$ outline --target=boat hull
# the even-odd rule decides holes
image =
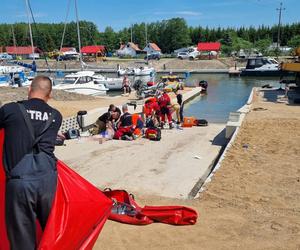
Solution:
[[[121,90],[123,87],[123,81],[122,79],[119,81],[112,81],[100,80],[96,80],[94,81],[98,84],[102,84],[107,88],[110,90]]]
[[[289,75],[288,72],[283,71],[279,70],[246,70],[242,70],[240,76],[247,76],[264,77],[277,77]]]
[[[82,87],[83,88],[73,87],[57,87],[53,89],[62,90],[69,92],[80,94],[86,95],[97,96],[101,96],[106,95],[106,90],[100,90],[96,88]]]

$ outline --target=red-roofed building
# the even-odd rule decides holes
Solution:
[[[84,61],[91,61],[106,60],[105,55],[106,57],[107,51],[107,50],[105,46],[101,45],[93,45],[89,46],[85,46],[81,48],[81,52],[83,56]]]
[[[93,55],[91,54],[96,54],[100,53],[104,55],[106,54],[106,47],[102,45],[93,45],[91,46],[85,46],[81,48],[81,53],[86,54]]]
[[[146,50],[147,54],[150,54],[157,53],[161,54],[161,49],[156,45],[158,44],[152,43],[148,43],[144,49],[145,52]]]
[[[221,43],[217,42],[202,42],[198,43],[198,51],[202,52],[203,51],[214,51],[219,52],[221,49]]]
[[[117,55],[121,57],[128,56],[132,57],[136,57],[139,54],[145,54],[145,52],[141,50],[137,45],[133,43],[129,42],[127,44],[123,44],[121,45],[119,50],[117,51]]]
[[[24,47],[26,46],[21,47],[15,46],[7,46],[6,48],[5,46],[6,53],[11,54],[9,55],[14,55],[21,56],[25,58],[31,58],[33,57],[32,52],[32,48],[33,47],[29,46]],[[41,53],[41,50],[39,48],[35,47],[34,48],[34,56],[35,58],[39,58],[39,53]]]
[[[200,53],[199,59],[210,59],[217,58],[221,50],[221,43],[217,42],[199,42],[197,48]]]

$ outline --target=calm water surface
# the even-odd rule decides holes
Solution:
[[[250,78],[230,77],[226,74],[194,74],[186,81],[192,85],[201,80],[206,80],[208,83],[208,88],[207,95],[197,97],[186,105],[184,111],[184,116],[195,116],[202,119],[202,118],[214,123],[222,123],[227,122],[229,113],[237,110],[244,105],[247,101],[253,87],[269,84],[275,87],[279,87],[278,80],[277,78]]]

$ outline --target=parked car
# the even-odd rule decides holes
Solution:
[[[74,60],[78,60],[79,56],[78,54],[66,54],[64,55],[59,55],[56,59],[57,61],[61,61]]]
[[[189,57],[189,53],[187,52],[180,52],[177,54],[177,58],[183,60],[184,59],[188,59]]]
[[[199,54],[198,52],[180,52],[177,54],[177,58],[182,60],[185,59],[193,60],[197,58]]]
[[[160,60],[160,54],[158,53],[151,53],[153,54],[149,54],[143,58],[146,60]]]
[[[14,58],[12,56],[6,53],[2,53],[1,55],[0,53],[0,60],[11,60]]]

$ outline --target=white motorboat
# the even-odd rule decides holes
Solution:
[[[93,74],[94,81],[99,84],[103,84],[104,86],[110,90],[119,90],[123,88],[123,79],[121,78],[114,78],[106,77],[100,74],[95,74],[94,76]]]
[[[150,75],[150,76],[154,75],[155,71],[154,68],[150,67],[152,68],[148,67],[138,67],[140,68],[136,68],[132,69],[134,70],[134,75],[137,76],[145,76]]]
[[[252,58],[248,58],[247,64],[245,69],[242,69],[241,74],[241,76],[279,76],[284,73],[279,69],[279,64],[275,59],[267,57],[250,57]]]
[[[133,68],[129,68],[121,69],[123,68],[118,68],[117,73],[119,76],[130,75],[134,75],[134,70]]]
[[[0,75],[0,86],[3,87],[29,87],[34,77],[27,76],[22,72],[19,73],[3,74]]]
[[[63,82],[59,84],[54,86],[53,89],[66,90],[64,91],[72,92],[80,94],[96,96],[102,95],[106,95],[108,88],[107,88],[103,85],[105,84],[97,83],[93,77],[96,73],[92,71],[80,71],[78,72],[66,75]]]
[[[0,66],[0,74],[11,74],[20,73],[25,71],[25,68],[20,66]]]

